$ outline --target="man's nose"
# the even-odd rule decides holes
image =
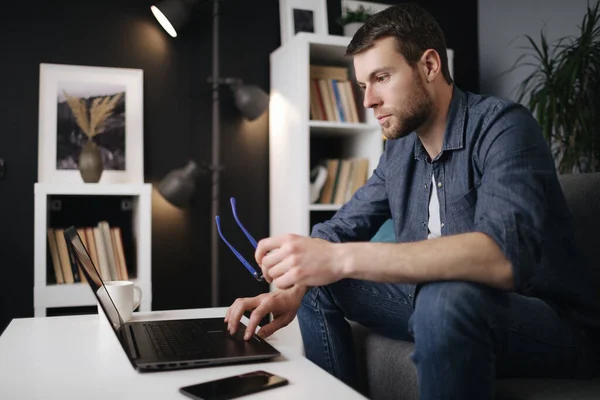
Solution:
[[[381,100],[380,99],[373,90],[369,87],[367,87],[364,92],[364,96],[363,105],[366,108],[372,108],[376,106],[381,104]]]

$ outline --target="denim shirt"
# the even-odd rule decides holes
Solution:
[[[374,172],[365,185],[357,191],[349,202],[342,206],[330,220],[314,226],[311,236],[335,242],[368,241],[388,218],[392,217],[397,241],[403,243],[424,240],[428,237],[428,208],[433,174],[439,200],[442,236],[480,231],[492,238],[512,265],[516,292],[526,296],[535,296],[543,299],[570,318],[587,326],[600,327],[600,303],[575,246],[569,210],[560,185],[552,156],[536,121],[528,110],[520,104],[497,98],[464,92],[454,86],[441,153],[431,160],[415,132],[403,138],[386,141],[385,149]]]

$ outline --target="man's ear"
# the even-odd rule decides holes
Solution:
[[[432,49],[427,49],[423,54],[421,58],[421,63],[425,79],[428,83],[433,81],[437,75],[441,73],[441,59],[439,55],[436,50]]]

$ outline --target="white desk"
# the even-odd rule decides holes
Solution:
[[[245,397],[249,399],[365,399],[361,395],[328,374],[302,356],[296,343],[289,339],[294,336],[293,328],[284,328],[267,340],[283,354],[279,358],[266,362],[171,371],[140,373],[133,369],[110,327],[96,315],[18,319],[12,321],[0,338],[0,399],[182,399],[188,398],[178,392],[179,387],[261,369],[283,376],[289,380],[289,385]],[[137,314],[134,319],[170,319],[224,316],[226,308],[147,312]]]

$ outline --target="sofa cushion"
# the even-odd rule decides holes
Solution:
[[[598,228],[600,225],[600,173],[588,173],[586,174],[577,174],[561,175],[559,178],[568,206],[573,218],[573,227],[575,236],[575,240],[581,252],[588,267],[592,268],[592,272],[595,281],[600,288],[600,264],[598,261],[600,258],[600,243],[597,238]]]
[[[359,368],[360,386],[361,392],[374,400],[394,399],[403,400],[418,400],[418,385],[416,369],[410,358],[413,348],[413,343],[391,339],[372,332],[361,325],[351,322],[355,343]],[[593,380],[541,379],[497,379],[496,384],[496,400],[600,400],[600,377]]]
[[[379,229],[376,234],[372,237],[371,241],[376,242],[390,242],[394,243],[397,242],[392,219],[388,219]]]
[[[391,339],[371,332],[363,326],[357,323],[351,322],[357,356],[358,369],[360,380],[360,391],[372,399],[387,399],[418,400],[417,372],[410,358],[413,349],[413,343]]]
[[[600,379],[590,380],[545,379],[504,379],[496,381],[496,400],[503,400],[596,400],[600,398]]]

